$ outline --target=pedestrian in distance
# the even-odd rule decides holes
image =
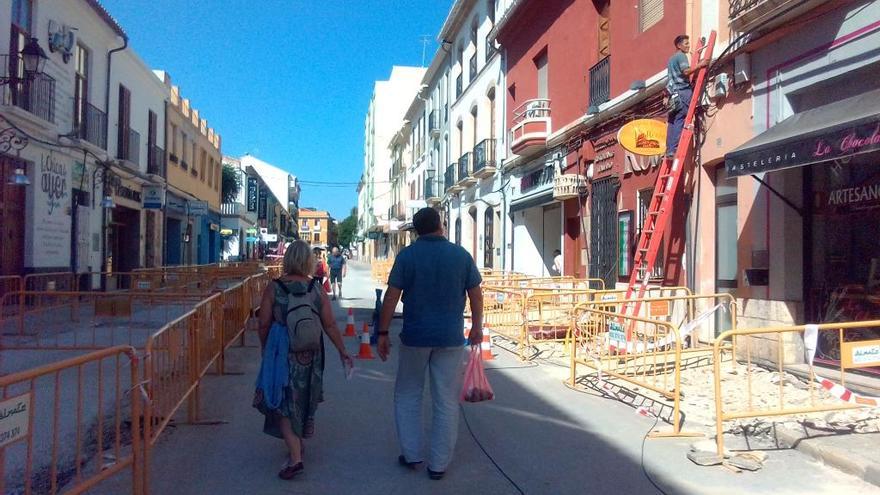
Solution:
[[[459,400],[463,377],[465,352],[463,334],[465,297],[469,297],[472,319],[469,342],[473,346],[482,343],[483,296],[480,285],[481,277],[472,257],[461,247],[450,242],[445,238],[439,215],[433,208],[423,208],[414,215],[412,222],[419,238],[398,254],[390,273],[380,316],[377,347],[380,358],[385,362],[390,354],[389,327],[399,300],[404,299],[403,324],[394,396],[395,417],[400,450],[399,464],[415,471],[423,462],[422,399],[426,373],[430,379],[432,415],[427,471],[430,479],[441,480],[451,460],[458,434]]]
[[[557,276],[561,276],[563,269],[563,261],[560,249],[553,250],[553,258],[552,275]]]
[[[691,82],[691,76],[698,70],[708,65],[708,60],[701,61],[695,67],[691,68],[688,58],[690,51],[690,41],[688,35],[679,35],[673,40],[676,51],[669,60],[667,66],[667,91],[669,95],[668,114],[667,121],[668,125],[667,132],[666,153],[667,157],[673,157],[677,149],[684,123],[694,92]]]
[[[282,341],[288,344],[289,349],[280,349],[274,355],[285,362],[266,374],[274,377],[286,375],[287,381],[279,388],[280,406],[270,410],[261,410],[266,416],[263,432],[284,440],[289,450],[289,458],[279,474],[282,479],[289,480],[303,472],[303,440],[312,436],[315,431],[315,415],[319,401],[323,401],[323,375],[325,355],[323,334],[327,335],[337,350],[344,367],[353,367],[353,362],[346,350],[327,295],[321,288],[317,278],[312,277],[315,270],[316,258],[307,242],[299,240],[292,242],[283,258],[283,275],[267,286],[262,296],[259,314],[259,335],[264,358],[257,389],[270,389],[270,385],[263,383],[263,368],[274,365],[267,362],[267,344]],[[306,316],[314,315],[315,343],[314,350],[302,351],[296,347],[298,343],[295,333],[289,331],[290,313],[298,308],[290,309],[291,294],[297,296],[301,304],[307,305]]]
[[[332,300],[337,300],[337,292],[339,298],[342,298],[342,282],[347,273],[346,259],[340,252],[339,247],[333,247],[327,262],[329,267],[330,279],[330,283],[332,291]]]

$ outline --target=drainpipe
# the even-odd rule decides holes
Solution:
[[[163,130],[164,136],[164,150],[165,156],[163,156],[164,200],[162,206],[161,244],[162,245],[161,262],[160,266],[165,266],[167,263],[167,207],[168,185],[167,164],[168,142],[169,144],[168,133],[168,100],[164,100]]]
[[[106,88],[105,93],[105,110],[107,114],[104,131],[105,144],[108,148],[108,161],[109,159],[109,124],[110,120],[109,107],[110,100],[111,78],[112,54],[125,50],[128,46],[128,40],[127,36],[122,36],[123,42],[122,46],[108,51],[107,56]],[[102,243],[103,247],[101,269],[102,273],[107,271],[108,248],[107,243],[107,209],[102,207]],[[109,174],[109,167],[105,167],[103,174],[102,196],[108,195],[106,189],[107,179],[106,174]]]

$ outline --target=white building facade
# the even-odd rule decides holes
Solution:
[[[163,86],[130,48],[123,30],[96,0],[60,2],[44,0],[18,0],[0,5],[0,39],[7,39],[10,50],[1,58],[3,75],[14,79],[0,88],[0,168],[3,174],[0,207],[2,230],[0,273],[16,275],[27,272],[73,271],[77,272],[126,271],[137,267],[161,265],[162,237],[155,194],[164,184],[164,152],[155,155],[164,143],[165,94]],[[25,81],[22,70],[14,74],[9,57],[15,57],[33,37],[48,56],[41,74]],[[31,184],[14,186],[7,183],[19,170]],[[127,212],[110,206],[122,206]]]
[[[364,194],[363,209],[359,211],[359,225],[363,225],[363,230],[358,233],[364,240],[364,258],[368,260],[389,257],[392,201],[392,159],[390,146],[392,138],[400,130],[403,118],[412,98],[418,91],[425,69],[420,67],[394,66],[388,80],[376,81],[365,120],[363,194]]]
[[[448,237],[453,241],[463,246],[474,258],[478,267],[488,269],[501,269],[506,265],[504,245],[508,242],[506,207],[500,168],[508,147],[504,130],[504,86],[502,54],[487,38],[495,23],[497,7],[495,1],[460,0],[455,3],[442,28],[439,37],[444,49],[448,51],[444,109],[449,105],[449,120],[445,123],[439,148],[443,174],[443,206],[446,212]]]

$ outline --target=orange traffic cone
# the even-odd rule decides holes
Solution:
[[[492,352],[491,341],[488,329],[484,327],[483,334],[483,339],[481,345],[481,356],[484,361],[494,360],[494,356]]]
[[[363,328],[363,332],[361,335],[361,339],[358,357],[356,358],[361,359],[370,360],[375,359],[373,355],[371,346],[370,345],[370,335],[368,326],[365,322]]]
[[[348,313],[347,322],[344,335],[346,337],[356,337],[354,322],[353,312],[352,308],[349,308]]]

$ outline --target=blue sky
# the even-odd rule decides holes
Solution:
[[[392,65],[422,65],[421,35],[430,35],[426,65],[436,48],[435,40],[452,0],[101,0],[130,36],[131,46],[152,68],[167,70],[183,93],[222,136],[222,152],[233,157],[247,153],[286,169],[306,181],[358,182],[363,166],[363,123],[374,81],[388,78]],[[356,188],[303,186],[301,205],[325,209],[338,219],[344,219],[357,201]]]

